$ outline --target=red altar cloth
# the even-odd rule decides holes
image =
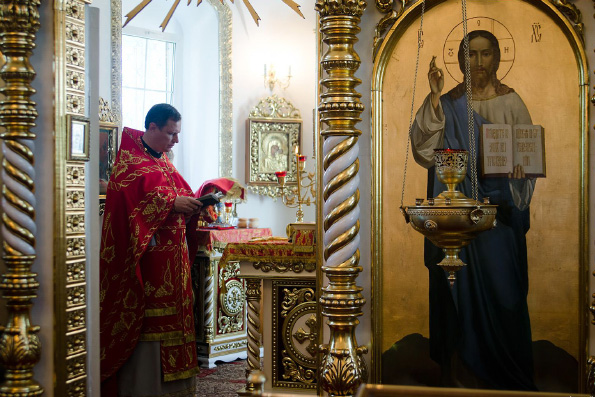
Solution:
[[[309,251],[299,251],[294,244],[285,239],[273,237],[272,239],[265,239],[240,243],[231,243],[227,245],[223,254],[219,262],[220,266],[225,266],[228,261],[248,261],[254,263],[254,267],[264,272],[268,272],[272,270],[279,273],[283,273],[289,271],[298,273],[304,270],[308,272],[314,271],[316,267],[316,251],[314,248]]]
[[[272,235],[271,229],[267,228],[243,228],[222,230],[205,228],[197,228],[197,235],[199,250],[203,249],[207,251],[211,251],[215,248],[224,248],[227,243],[236,243],[249,241],[254,238],[266,238]]]

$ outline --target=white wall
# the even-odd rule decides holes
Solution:
[[[316,18],[313,1],[298,1],[305,18],[304,20],[291,9],[279,0],[250,0],[261,19],[257,27],[242,2],[237,1],[231,6],[233,14],[233,96],[234,162],[233,169],[234,177],[245,182],[246,152],[246,123],[251,109],[262,99],[270,95],[269,90],[264,86],[263,75],[265,63],[279,65],[276,69],[278,77],[283,77],[287,70],[280,65],[290,65],[292,77],[288,88],[284,90],[275,90],[275,94],[290,101],[300,110],[303,124],[301,152],[307,156],[307,170],[314,173],[313,144],[313,110],[316,106],[317,100],[315,92],[317,79]],[[284,236],[286,224],[295,221],[295,209],[286,208],[281,201],[249,193],[247,203],[238,206],[238,216],[248,218],[259,217],[261,227],[270,227],[275,235]],[[305,214],[304,221],[315,221],[315,210],[313,205],[304,209]]]

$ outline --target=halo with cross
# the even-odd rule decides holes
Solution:
[[[515,43],[512,35],[505,25],[495,19],[481,16],[467,19],[468,31],[469,33],[476,30],[485,30],[490,32],[497,38],[500,45],[501,58],[499,67],[497,71],[497,76],[499,80],[503,80],[512,68],[515,58]],[[445,67],[448,73],[453,79],[459,83],[463,82],[463,75],[459,68],[458,53],[460,43],[463,38],[463,25],[462,22],[454,27],[448,35],[444,44],[443,53],[443,59]]]

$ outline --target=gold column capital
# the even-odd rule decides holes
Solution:
[[[321,17],[334,16],[332,15],[343,16],[352,16],[361,17],[367,5],[366,0],[317,0],[315,4],[315,10],[319,13]]]
[[[39,28],[40,24],[39,19],[39,7],[42,1],[38,0],[3,0],[0,4],[0,31],[5,34],[35,34]]]

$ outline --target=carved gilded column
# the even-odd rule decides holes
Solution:
[[[317,0],[315,6],[320,15],[320,31],[327,50],[322,54],[321,64],[327,74],[320,82],[324,88],[320,96],[319,109],[321,122],[327,126],[320,132],[323,137],[323,213],[324,265],[322,270],[328,279],[328,286],[324,288],[319,301],[322,307],[322,315],[328,318],[330,342],[321,346],[320,379],[321,387],[332,396],[354,395],[359,385],[367,381],[367,369],[363,356],[368,348],[358,346],[355,335],[355,329],[365,301],[361,293],[362,288],[356,285],[357,276],[363,270],[359,265],[359,179],[358,138],[361,132],[354,127],[361,120],[360,115],[364,108],[360,100],[361,95],[354,88],[362,82],[354,76],[361,62],[354,48],[359,30],[360,18],[366,6],[366,2],[362,0]]]
[[[33,368],[41,356],[41,347],[38,335],[40,327],[31,325],[29,313],[39,285],[35,278],[36,274],[31,272],[31,267],[36,257],[35,249],[34,190],[34,169],[33,140],[36,136],[30,131],[37,117],[36,104],[29,98],[35,91],[30,85],[36,74],[29,60],[35,46],[34,41],[39,25],[39,0],[0,1],[0,49],[6,61],[0,72],[5,85],[0,91],[4,98],[0,103],[0,125],[6,129],[0,136],[3,140],[2,185],[2,217],[3,261],[7,270],[3,275],[0,287],[6,300],[7,318],[6,326],[0,327],[0,362],[6,370],[5,380],[0,386],[0,396],[35,396],[43,394],[43,389],[33,378]]]
[[[260,371],[260,351],[261,341],[260,318],[261,285],[262,283],[261,279],[248,278],[246,281],[247,321],[247,365],[246,374],[247,382],[244,390],[238,392],[238,395],[248,396],[253,395],[259,390],[251,379],[254,379],[251,375]]]
[[[204,303],[204,323],[205,341],[208,343],[212,343],[214,338],[214,295],[214,280],[215,270],[218,266],[218,260],[209,259],[207,267],[205,270],[205,280]]]

